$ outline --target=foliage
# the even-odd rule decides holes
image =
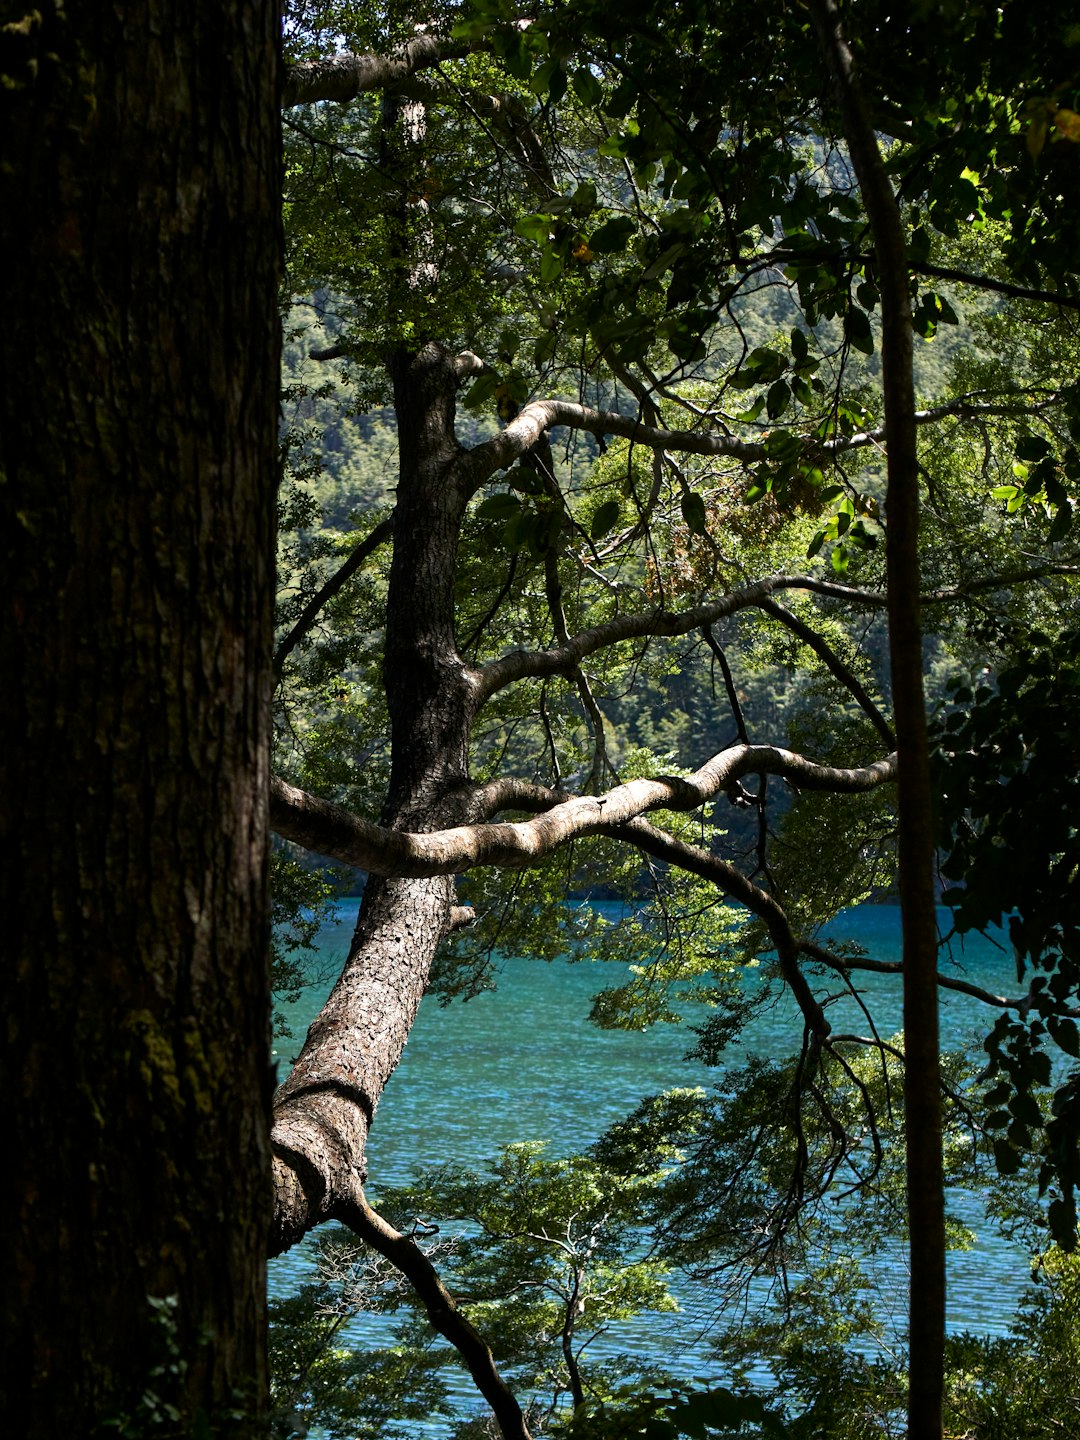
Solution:
[[[375,819],[387,787],[389,716],[382,652],[394,574],[378,547],[308,624],[307,605],[391,515],[392,381],[423,348],[461,366],[456,428],[442,474],[498,439],[508,462],[477,473],[454,541],[454,663],[476,675],[510,653],[541,655],[609,625],[613,641],[493,691],[466,738],[462,789],[507,777],[546,792],[505,806],[500,819],[643,777],[680,777],[735,745],[782,745],[838,768],[869,765],[893,749],[884,601],[880,266],[806,10],[777,4],[550,4],[523,18],[507,0],[417,13],[344,6],[298,10],[289,38],[297,59],[327,43],[379,56],[423,30],[447,46],[433,71],[348,104],[297,107],[287,118],[288,305],[308,306],[315,325],[288,357],[293,402],[283,503],[279,764],[287,778]],[[568,1390],[577,1404],[571,1428],[672,1434],[774,1423],[765,1407],[712,1390],[671,1390],[590,1367],[573,1307],[586,1286],[599,1321],[664,1304],[664,1266],[676,1262],[735,1290],[753,1270],[776,1284],[779,1318],[729,1339],[729,1357],[772,1351],[793,1434],[887,1435],[904,1402],[901,1353],[874,1361],[854,1347],[879,1334],[862,1290],[874,1257],[903,1235],[902,1037],[830,1037],[812,1007],[857,986],[861,957],[828,950],[819,938],[839,909],[895,883],[895,804],[888,790],[834,794],[758,774],[692,811],[652,810],[647,822],[701,861],[684,867],[619,833],[578,840],[520,870],[470,871],[457,890],[477,918],[441,947],[430,984],[445,1002],[490,986],[500,953],[621,959],[632,978],[596,998],[596,1021],[634,1029],[696,1017],[699,1057],[717,1064],[752,1010],[807,981],[793,1057],[760,1056],[707,1097],[650,1100],[585,1156],[554,1160],[527,1143],[506,1151],[483,1177],[445,1169],[380,1202],[397,1215],[465,1226],[440,1263],[519,1384],[553,1410]],[[959,668],[988,672],[981,694],[956,693],[938,732],[941,815],[957,928],[993,923],[1006,910],[1032,983],[992,1028],[983,1096],[960,1061],[946,1064],[949,1175],[982,1185],[986,1138],[1006,1179],[1037,1151],[1052,1233],[1066,1246],[1076,1223],[1078,1080],[1054,1072],[1048,1046],[1076,1056],[1074,765],[1064,727],[1075,689],[1076,243],[1068,220],[1079,182],[1073,93],[1080,33],[1058,6],[922,5],[900,12],[867,0],[844,11],[903,220],[925,413],[919,447],[927,498],[920,553],[930,690]],[[1010,1353],[955,1342],[954,1392],[975,1408]],[[802,576],[798,590],[680,629],[668,622],[768,577]],[[564,428],[510,452],[515,423],[563,393],[576,399]],[[756,903],[736,913],[708,861],[727,865]],[[591,893],[623,901],[616,925],[564,900]],[[334,378],[313,382],[311,353],[327,342]],[[1032,802],[1047,824],[1030,843]]]
[[[639,1231],[668,1166],[677,1158],[670,1125],[698,1102],[692,1091],[657,1121],[668,1121],[652,1139],[664,1156],[648,1171],[640,1163],[632,1174],[605,1164],[598,1153],[550,1160],[539,1143],[519,1143],[505,1148],[482,1175],[447,1167],[427,1174],[408,1188],[383,1193],[380,1206],[389,1213],[421,1227],[438,1215],[441,1234],[458,1222],[442,1265],[444,1275],[492,1346],[501,1368],[524,1393],[536,1393],[533,1408],[540,1414],[555,1415],[564,1395],[580,1406],[587,1395],[602,1400],[617,1381],[641,1372],[641,1362],[594,1361],[591,1349],[612,1323],[645,1312],[661,1313],[676,1308],[666,1284],[668,1263],[639,1242]]]
[[[999,1133],[994,1148],[999,1169],[1006,1174],[1019,1168],[1021,1154],[1035,1148],[1041,1153],[1040,1192],[1049,1192],[1048,1220],[1055,1239],[1067,1250],[1076,1244],[1076,1190],[1080,1182],[1080,1069],[1064,1067],[1080,1055],[1080,1036],[1074,1015],[1080,980],[1080,917],[1076,904],[1078,774],[1063,758],[1069,754],[1071,717],[1080,696],[1080,637],[1071,629],[1053,637],[1040,633],[1017,636],[1019,658],[1001,670],[994,686],[956,687],[953,710],[939,723],[937,735],[941,801],[940,818],[947,852],[941,870],[954,884],[945,894],[959,932],[999,924],[1006,916],[1020,982],[1030,972],[1025,1005],[1016,1017],[1002,1014],[987,1037],[990,1127]],[[1048,1109],[1041,1108],[1035,1092],[1053,1087]]]
[[[976,1440],[1031,1440],[1061,1434],[1077,1411],[1076,1356],[1080,1330],[1077,1325],[1077,1259],[1052,1249],[1042,1258],[1033,1285],[1009,1336],[993,1339],[960,1332],[947,1338],[945,1432]],[[757,1347],[772,1357],[777,1397],[796,1413],[789,1423],[793,1437],[829,1435],[829,1440],[897,1440],[904,1435],[905,1357],[903,1345],[880,1335],[873,1349],[847,1347],[850,1331],[836,1315],[831,1326],[809,1319],[801,1308],[793,1325],[772,1327],[739,1337],[745,1354]],[[802,1298],[810,1299],[813,1283],[807,1285]]]
[[[310,961],[317,951],[316,938],[322,928],[337,921],[334,900],[338,890],[325,872],[307,867],[281,846],[273,848],[270,857],[271,899],[271,988],[274,995],[287,1003],[295,1003],[304,988],[316,982],[318,976]],[[274,1036],[283,1037],[289,1033],[282,1013],[276,1011],[274,1019]]]
[[[446,1392],[436,1371],[441,1357],[399,1344],[359,1348],[348,1340],[348,1326],[369,1304],[356,1285],[335,1285],[334,1278],[342,1273],[340,1258],[335,1256],[321,1277],[288,1298],[270,1303],[270,1359],[272,1378],[273,1433],[276,1440],[306,1435],[315,1423],[333,1440],[410,1435],[410,1423],[448,1412]],[[370,1277],[373,1290],[386,1283],[385,1277]]]
[[[795,1433],[784,1424],[777,1409],[755,1394],[738,1393],[723,1387],[697,1389],[672,1387],[668,1392],[637,1388],[616,1397],[614,1403],[585,1406],[556,1432],[580,1440],[625,1440],[642,1435],[648,1440],[675,1440],[679,1435],[704,1440],[707,1436],[754,1435],[764,1440],[787,1440]]]

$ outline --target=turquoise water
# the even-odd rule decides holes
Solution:
[[[579,1150],[648,1094],[675,1086],[712,1085],[718,1073],[683,1058],[693,1039],[684,1028],[662,1026],[644,1034],[598,1031],[587,1019],[594,993],[617,980],[610,966],[506,959],[495,992],[446,1009],[425,1000],[402,1061],[383,1097],[369,1144],[370,1192],[377,1203],[379,1185],[405,1182],[420,1170],[443,1163],[478,1164],[511,1141],[546,1140],[555,1153]],[[1006,1243],[984,1223],[977,1203],[962,1196],[953,1204],[979,1236],[976,1248],[950,1257],[950,1328],[1004,1334],[1029,1275],[1027,1255]],[[711,1305],[707,1294],[687,1291],[681,1298],[687,1313],[680,1317],[646,1317],[614,1328],[605,1342],[614,1352],[654,1354],[668,1346],[709,1370],[707,1341],[701,1338]],[[858,942],[877,960],[899,960],[899,914],[894,906],[863,906],[847,912],[831,925],[827,939]],[[942,970],[1001,994],[1017,989],[1011,953],[979,937],[943,956]],[[741,1064],[750,1051],[786,1056],[797,1051],[802,1031],[793,1005],[781,1003],[764,1014],[732,1049],[731,1064]],[[965,1043],[990,1012],[967,996],[942,995],[942,1035],[947,1048]],[[899,976],[861,976],[882,1036],[900,1029],[901,1006]],[[310,1261],[301,1246],[271,1264],[271,1295],[289,1294],[310,1271]],[[879,1304],[901,1318],[907,1305],[903,1256],[882,1267]],[[355,921],[356,901],[343,903],[340,925],[321,934],[322,959],[343,961]],[[330,986],[306,994],[290,1016],[297,1040],[278,1042],[283,1069]],[[853,1001],[845,998],[828,1011],[835,1031],[866,1033],[866,1021]],[[385,1342],[386,1332],[356,1330],[356,1344]]]

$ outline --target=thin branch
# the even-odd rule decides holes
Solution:
[[[1049,304],[1065,309],[1080,310],[1080,298],[1055,291],[1023,286],[986,275],[911,259],[910,254],[905,262],[908,273],[955,282],[976,289],[1001,294],[1007,297]],[[770,266],[802,265],[817,263],[835,266],[838,272],[852,266],[874,265],[877,261],[875,254],[842,248],[786,250],[782,245],[767,252],[762,258],[764,263]]]
[[[275,675],[280,676],[285,660],[302,638],[309,632],[323,608],[342,589],[374,551],[392,536],[394,523],[392,515],[376,526],[365,539],[354,548],[347,559],[313,596],[276,650],[273,663]]]
[[[506,577],[495,599],[489,608],[475,625],[469,635],[460,644],[459,649],[462,654],[466,654],[478,644],[487,626],[494,618],[512,589],[520,554],[516,551],[511,553]]]
[[[1080,310],[1080,298],[1063,294],[1059,292],[1027,287],[957,269],[924,262],[914,262],[909,257],[907,269],[912,273],[952,281],[975,288],[1001,294],[1011,298],[1047,303],[1065,309]],[[857,260],[869,260],[870,256],[853,256]]]
[[[370,1206],[361,1188],[357,1184],[352,1201],[339,1200],[334,1216],[405,1275],[422,1301],[433,1328],[453,1345],[466,1365],[477,1387],[491,1406],[504,1440],[532,1440],[526,1422],[516,1398],[499,1373],[490,1349],[483,1338],[462,1312],[428,1257],[414,1241],[399,1232]]]
[[[763,920],[776,950],[782,975],[798,1004],[811,1034],[819,1042],[829,1034],[831,1027],[798,964],[800,945],[793,933],[785,912],[773,896],[748,880],[736,867],[700,848],[675,839],[642,819],[636,819],[623,825],[608,827],[606,833],[613,838],[626,840],[655,857],[710,881]]]
[[[886,744],[892,748],[896,745],[895,735],[876,704],[851,670],[836,654],[823,638],[786,608],[769,598],[759,601],[759,608],[786,626],[816,653],[830,671],[847,689],[869,718]]]
[[[877,960],[867,957],[840,957],[812,942],[804,941],[800,947],[803,953],[846,978],[850,972],[862,972],[899,975],[903,973],[903,963]],[[992,1007],[1003,1009],[1013,1009],[1025,1012],[1030,1008],[1030,995],[1009,997],[997,994],[963,979],[938,972],[937,985],[941,988],[964,994]],[[1054,1013],[1065,1015],[1077,1015],[1080,1011],[1075,1007],[1063,1006]]]
[[[710,625],[702,628],[702,635],[720,667],[725,688],[734,719],[739,740],[745,744],[749,744],[749,735],[733,676],[724,650],[715,636]]]
[[[1005,589],[1032,581],[1057,576],[1080,576],[1080,565],[1061,562],[1044,565],[1005,576],[982,577],[963,582],[956,586],[929,591],[920,595],[920,606],[946,603],[990,590]]]
[[[835,584],[812,575],[783,575],[768,577],[710,603],[679,612],[655,611],[649,614],[623,615],[574,635],[563,644],[542,652],[514,651],[477,671],[477,702],[481,704],[504,687],[524,678],[571,672],[587,656],[622,641],[647,637],[674,636],[705,628],[738,611],[758,605],[777,590],[794,589],[806,590],[853,604],[881,608],[885,603],[885,595]]]
[[[575,666],[569,674],[575,683],[593,738],[593,756],[589,774],[582,789],[589,791],[599,787],[609,766],[606,744],[605,722],[586,675],[579,667]],[[558,569],[558,555],[550,548],[544,555],[545,592],[556,641],[565,645],[569,640],[562,600],[562,585]],[[551,738],[550,729],[545,719],[545,725],[550,743]]]

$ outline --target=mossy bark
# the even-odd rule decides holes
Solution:
[[[90,1436],[111,1420],[136,1433],[171,1434],[264,1432],[264,1258],[269,1214],[266,809],[278,350],[276,291],[279,261],[276,6],[255,0],[61,8],[54,0],[35,9],[0,4],[0,273],[3,277],[0,385],[0,834],[6,1000],[0,1070],[8,1114],[3,1201],[0,1407],[25,1437]]]

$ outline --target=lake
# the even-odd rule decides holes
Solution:
[[[401,1064],[381,1101],[369,1146],[370,1192],[376,1205],[380,1185],[407,1182],[421,1169],[444,1163],[479,1164],[512,1140],[545,1140],[555,1154],[581,1149],[647,1094],[677,1086],[712,1085],[718,1073],[683,1058],[693,1039],[683,1027],[658,1026],[645,1034],[601,1031],[587,1021],[593,994],[616,981],[612,967],[506,958],[495,991],[445,1009],[425,999]],[[979,1237],[975,1249],[949,1257],[950,1328],[1003,1335],[1029,1277],[1028,1256],[987,1226],[976,1203],[962,1196],[955,1207]],[[673,1347],[709,1372],[708,1348],[687,1316],[648,1316],[614,1327],[604,1342],[615,1353],[655,1353]],[[846,912],[829,927],[828,938],[859,943],[877,960],[900,959],[899,911],[894,906],[862,906]],[[942,970],[1001,993],[1018,990],[1011,951],[978,936],[943,956]],[[732,1050],[732,1064],[741,1064],[749,1050],[786,1056],[797,1051],[801,1032],[794,1004],[778,1004],[758,1018]],[[981,1022],[988,1029],[985,1008],[964,995],[942,992],[943,1046],[962,1046]],[[900,977],[865,975],[859,982],[874,998],[875,1016],[882,1036],[901,1029]],[[310,1258],[300,1247],[271,1263],[271,1295],[289,1294],[310,1272]],[[342,902],[341,923],[319,935],[323,963],[344,959],[355,921],[357,901]],[[289,1013],[296,1039],[277,1043],[283,1070],[330,987],[307,993]],[[881,1271],[881,1304],[901,1318],[906,1308],[906,1284],[902,1256]],[[835,1029],[865,1032],[866,1024],[854,1002],[842,1001],[828,1013]],[[368,1330],[353,1331],[353,1343],[386,1343],[385,1321],[361,1317]],[[702,1302],[680,1297],[691,1312]]]

